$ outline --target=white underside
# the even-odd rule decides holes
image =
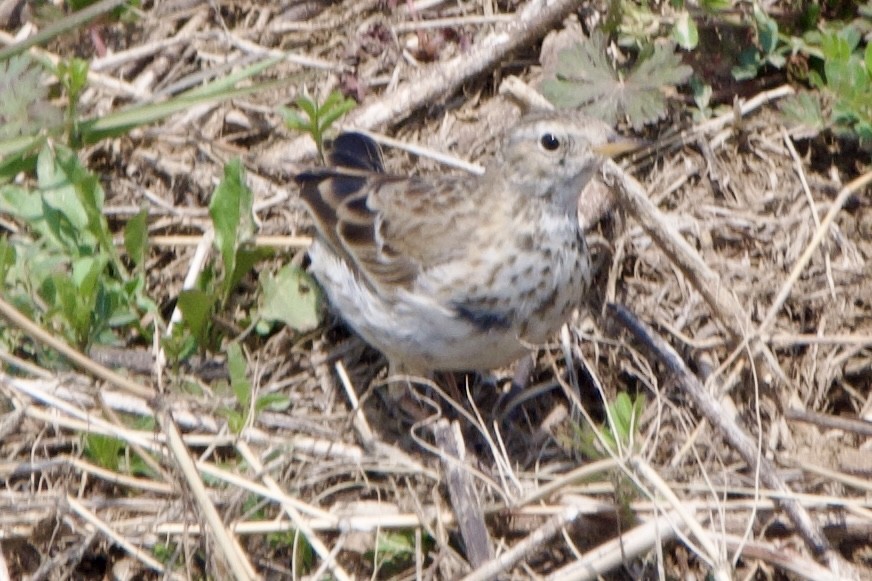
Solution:
[[[534,321],[534,329],[528,329],[527,341],[520,340],[515,328],[482,330],[467,320],[458,317],[455,311],[440,304],[425,293],[413,293],[400,288],[388,298],[378,296],[366,285],[361,283],[345,262],[316,240],[309,252],[312,262],[311,271],[323,287],[332,306],[357,333],[369,343],[383,352],[392,363],[400,365],[410,372],[423,373],[434,370],[482,370],[498,368],[516,360],[530,349],[530,340],[541,342],[557,330],[552,323],[547,328]],[[573,294],[573,298],[580,298],[582,288],[567,288],[566,292]]]

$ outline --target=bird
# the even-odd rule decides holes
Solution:
[[[524,115],[501,136],[496,153],[482,175],[391,175],[386,173],[381,149],[372,138],[355,131],[338,134],[327,157],[327,167],[307,170],[294,176],[302,199],[313,219],[317,234],[309,250],[310,270],[326,294],[329,304],[360,337],[387,356],[391,373],[430,377],[434,372],[489,371],[509,365],[553,336],[582,302],[591,282],[590,254],[576,213],[579,195],[607,158],[634,148],[633,141],[622,137],[603,121],[578,113],[538,111]]]

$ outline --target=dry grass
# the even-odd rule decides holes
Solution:
[[[535,361],[533,393],[504,423],[494,418],[496,391],[475,376],[457,377],[461,404],[437,398],[436,406],[460,428],[465,444],[463,471],[497,558],[474,572],[459,530],[446,482],[458,465],[433,440],[429,425],[404,425],[379,398],[382,360],[336,324],[300,338],[286,331],[248,343],[249,368],[258,394],[284,393],[293,404],[285,413],[260,412],[239,436],[229,432],[219,408],[236,402],[197,375],[145,374],[126,381],[93,367],[81,373],[52,373],[2,355],[24,373],[0,375],[4,413],[0,419],[0,538],[10,578],[171,577],[454,578],[473,573],[473,578],[592,578],[595,570],[610,578],[841,578],[872,578],[868,423],[830,425],[810,412],[868,420],[872,414],[872,209],[868,181],[845,191],[861,165],[837,141],[793,141],[765,101],[742,115],[697,127],[680,147],[663,150],[634,169],[657,213],[644,216],[627,199],[590,233],[600,268],[590,303]],[[365,99],[347,124],[388,133],[398,139],[481,162],[492,138],[516,111],[494,91],[501,77],[514,72],[529,80],[534,43],[465,82],[460,95],[444,94],[384,123],[377,107],[415,86],[416,67],[436,66],[481,44],[502,25],[485,5],[439,8],[456,35],[417,34],[423,14],[409,15],[406,2],[389,11],[376,1],[324,5],[314,1],[279,4],[147,3],[136,24],[103,26],[113,55],[93,60],[94,79],[83,104],[95,112],[144,98],[254,54],[283,49],[295,55],[269,73],[288,81],[285,89],[197,109],[84,151],[85,162],[103,177],[109,216],[120,225],[146,201],[151,213],[151,294],[168,307],[181,288],[199,240],[210,228],[205,207],[227,159],[244,157],[263,235],[283,236],[284,260],[300,259],[311,226],[287,177],[310,150],[282,128],[276,108],[304,90],[320,96],[339,86]],[[717,401],[717,412],[735,420],[768,464],[748,462],[663,363],[650,357],[605,313],[606,302],[623,304],[673,346]],[[593,461],[583,459],[571,440],[585,413],[602,422],[604,405],[622,391],[645,394],[649,403],[634,453]],[[113,435],[150,464],[148,478],[97,466],[82,453],[84,434]],[[790,497],[830,548],[815,555],[796,518],[781,508],[786,489],[774,489],[759,471],[767,466],[793,493]],[[376,566],[372,552],[400,539],[408,543],[404,556]],[[92,52],[87,32],[50,50]],[[389,168],[411,172],[411,157],[389,149]],[[196,382],[205,396],[185,396],[179,387]],[[240,306],[256,301],[249,287],[241,288]],[[438,164],[422,158],[414,171],[434,171]],[[508,384],[510,369],[494,376],[501,389]]]

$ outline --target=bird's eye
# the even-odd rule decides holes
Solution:
[[[553,151],[557,150],[560,146],[560,140],[556,136],[551,133],[544,133],[540,139],[540,145],[547,151]]]

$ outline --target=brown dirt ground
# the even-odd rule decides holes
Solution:
[[[645,394],[648,402],[638,453],[685,507],[697,502],[696,520],[722,554],[731,559],[743,534],[752,541],[735,563],[734,579],[799,579],[777,559],[815,560],[768,490],[653,361],[649,361],[605,315],[605,302],[623,303],[667,340],[753,437],[841,556],[872,580],[869,441],[863,433],[794,419],[788,409],[872,420],[872,208],[869,187],[850,197],[767,329],[757,330],[841,189],[862,171],[860,152],[827,137],[790,141],[771,103],[720,130],[697,134],[680,147],[662,151],[632,170],[672,228],[680,232],[743,307],[754,328],[741,329],[717,316],[689,279],[629,213],[614,210],[589,230],[599,275],[589,303],[570,323],[568,335],[538,353],[532,384],[540,394],[522,403],[496,433],[493,412],[498,391],[507,388],[512,370],[495,371],[496,391],[476,376],[454,378],[461,387],[469,382],[481,417],[463,417],[441,402],[465,434],[469,469],[491,539],[500,554],[520,543],[568,506],[582,507],[583,517],[533,548],[500,578],[526,579],[552,573],[672,506],[652,481],[632,472],[642,494],[612,467],[574,476],[588,462],[572,442],[581,415],[557,380],[574,376],[589,414],[602,421],[603,403],[623,391]],[[387,98],[422,66],[462,54],[498,24],[455,25],[446,32],[395,32],[398,25],[432,17],[465,17],[514,10],[503,3],[445,3],[410,16],[405,3],[291,1],[277,2],[145,2],[135,23],[104,23],[95,30],[120,60],[97,71],[153,93],[262,50],[281,49],[319,59],[329,70],[282,62],[266,75],[286,82],[281,88],[198,108],[83,151],[82,158],[103,180],[111,222],[119,228],[144,203],[149,205],[151,234],[201,236],[209,227],[205,208],[227,160],[243,157],[257,201],[261,235],[308,236],[312,229],[288,177],[295,166],[276,162],[297,136],[285,129],[276,110],[304,90],[317,96],[339,87],[367,103]],[[356,578],[454,578],[470,570],[449,502],[443,469],[425,431],[400,421],[373,387],[384,374],[383,360],[333,320],[303,337],[284,330],[262,339],[245,339],[257,391],[288,395],[291,409],[259,414],[241,440],[228,436],[219,408],[234,402],[201,378],[164,376],[166,386],[195,381],[211,398],[163,395],[161,405],[175,411],[195,459],[236,472],[240,481],[229,484],[213,474],[202,478],[225,526],[232,530],[246,558],[266,579],[325,572],[319,558],[307,569],[302,548],[270,526],[290,520],[264,487],[289,497],[345,572]],[[153,578],[157,576],[122,540],[148,555],[161,545],[182,578],[229,578],[224,549],[184,527],[210,527],[172,457],[162,454],[155,487],[140,479],[117,480],[82,460],[81,433],[64,407],[34,400],[24,415],[9,410],[0,447],[2,549],[12,578]],[[535,83],[539,47],[531,45],[439,100],[378,131],[475,162],[486,160],[493,138],[517,111],[495,90],[508,74]],[[701,579],[711,572],[700,541],[651,540],[643,551],[605,574],[610,579],[667,578]],[[168,315],[194,254],[193,245],[166,242],[152,246],[149,287]],[[58,397],[96,418],[117,421],[98,403],[99,384],[87,376],[60,376]],[[82,101],[88,112],[109,111],[139,99],[95,82]],[[257,300],[255,276],[243,282],[232,311],[221,315],[233,335]],[[411,555],[374,568],[372,551],[397,529],[411,545]],[[89,30],[48,47],[53,53],[98,59]],[[437,172],[436,162],[388,148],[391,171]],[[780,381],[765,361],[731,339],[760,334],[788,380]],[[356,415],[334,367],[341,361],[362,401],[363,415]],[[263,474],[241,460],[242,439],[265,466]],[[292,246],[262,271],[302,257],[304,247]],[[690,124],[677,112],[655,132]],[[584,23],[596,18],[598,6],[584,6]],[[113,532],[99,531],[87,515],[97,518]],[[12,18],[5,29],[14,33],[24,24]],[[132,336],[127,347],[146,349]],[[570,374],[563,353],[573,353]],[[474,410],[464,396],[457,407]]]

